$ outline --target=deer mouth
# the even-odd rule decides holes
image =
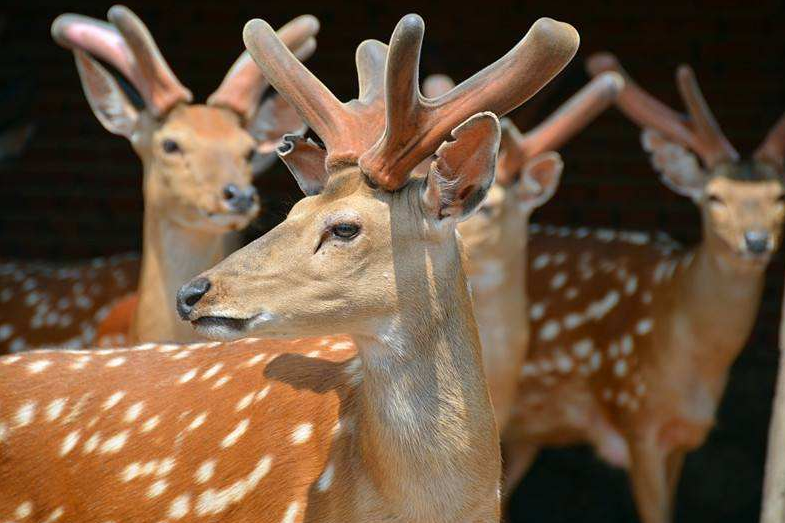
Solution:
[[[245,336],[256,327],[263,323],[270,321],[273,317],[269,313],[263,312],[248,318],[239,318],[224,316],[204,316],[197,318],[191,320],[191,324],[198,333],[206,337],[210,338],[226,340],[236,339]]]

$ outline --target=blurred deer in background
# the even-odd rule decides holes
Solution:
[[[677,82],[689,116],[678,114],[647,94],[629,78],[613,56],[605,54],[592,57],[587,64],[592,75],[612,70],[625,76],[625,87],[616,104],[630,119],[643,128],[642,143],[665,184],[678,193],[690,197],[702,211],[703,241],[689,251],[650,241],[646,234],[601,230],[549,228],[531,237],[530,286],[532,335],[530,357],[522,368],[517,404],[503,441],[509,454],[508,490],[518,482],[542,446],[589,442],[607,462],[628,469],[639,514],[645,523],[669,522],[685,453],[701,446],[714,423],[715,414],[727,381],[729,368],[747,341],[759,308],[766,266],[780,242],[785,200],[783,185],[783,153],[785,149],[785,119],[781,119],[749,161],[743,161],[721,132],[702,95],[691,69],[683,65],[678,71]]]
[[[260,211],[253,176],[274,162],[274,150],[284,133],[305,130],[295,112],[276,95],[259,104],[268,85],[247,52],[242,54],[205,105],[191,104],[192,95],[174,76],[144,24],[127,7],[115,6],[107,14],[111,24],[71,13],[57,18],[51,29],[56,42],[73,51],[84,91],[94,113],[106,130],[129,139],[144,166],[144,222],[143,255],[138,298],[121,307],[115,334],[128,334],[128,341],[187,341],[195,338],[193,331],[179,321],[173,307],[177,288],[196,274],[220,261],[232,248],[226,234],[244,228]],[[0,329],[6,328],[6,350],[49,344],[84,345],[94,341],[95,320],[102,320],[108,311],[104,307],[96,319],[92,308],[79,306],[84,303],[107,305],[133,282],[133,262],[124,257],[121,264],[94,271],[95,281],[83,281],[79,272],[72,270],[65,282],[75,291],[56,294],[63,286],[56,270],[51,277],[27,275],[18,267],[5,271],[22,278],[7,277],[2,291],[13,297],[3,306],[17,309],[3,313]],[[303,59],[314,51],[318,22],[313,16],[303,16],[280,29],[281,39]],[[112,64],[137,90],[145,104],[141,112],[135,108],[116,80],[96,59]],[[63,327],[79,326],[82,332],[69,342],[61,338]]]
[[[606,73],[593,80],[559,108],[542,123],[522,135],[511,120],[506,118],[501,121],[501,142],[495,180],[478,212],[458,225],[458,229],[467,253],[466,273],[471,283],[475,312],[483,348],[483,362],[499,429],[503,431],[516,396],[519,373],[529,342],[528,306],[525,280],[529,217],[534,210],[549,200],[557,188],[564,165],[557,150],[592,121],[613,102],[623,86],[623,79],[617,73]],[[426,97],[435,98],[452,88],[453,81],[444,75],[433,75],[425,79],[423,90]]]
[[[418,87],[419,57],[424,28],[420,17],[408,14],[395,28],[389,48],[377,41],[364,41],[356,52],[360,91],[357,99],[343,104],[295,58],[267,24],[257,19],[245,26],[245,42],[266,76],[324,142],[326,150],[307,140],[290,138],[281,153],[303,189],[312,196],[300,201],[281,225],[184,286],[178,296],[178,311],[202,333],[220,337],[352,334],[358,351],[340,337],[282,342],[251,339],[229,344],[163,345],[90,352],[37,352],[0,358],[0,416],[3,442],[0,463],[0,517],[11,519],[169,521],[211,517],[225,521],[499,521],[499,439],[480,359],[480,346],[454,224],[473,213],[492,182],[501,129],[495,113],[505,114],[530,97],[566,65],[577,50],[578,36],[571,26],[543,18],[507,55],[437,99],[423,98]],[[426,177],[410,179],[410,172],[433,153],[437,155]]]

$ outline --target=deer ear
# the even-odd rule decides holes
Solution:
[[[312,196],[321,192],[328,179],[328,175],[325,165],[326,151],[313,141],[300,135],[287,134],[283,136],[283,142],[277,149],[278,155],[293,175],[299,186],[306,196]]]
[[[426,186],[423,196],[424,205],[437,219],[450,218],[460,221],[468,217],[484,199],[493,181],[500,138],[500,127],[498,119],[493,113],[485,112],[474,115],[453,130],[451,134],[453,140],[443,142],[436,152],[436,158],[431,164],[427,177]]]
[[[646,128],[641,135],[642,148],[651,155],[651,162],[654,169],[659,172],[663,183],[672,190],[678,194],[689,197],[696,201],[700,200],[706,180],[707,175],[701,167],[697,157],[681,145],[668,140],[655,130]]]
[[[82,51],[76,49],[74,52],[77,68],[85,95],[93,112],[99,121],[109,132],[131,139],[139,117],[138,112],[126,95],[114,77],[98,62]]]
[[[267,168],[275,161],[276,152],[282,141],[284,136],[288,134],[297,135],[305,134],[307,127],[293,108],[281,96],[274,94],[263,101],[247,126],[248,132],[258,140],[257,153],[254,163],[254,172],[258,173]]]
[[[530,212],[546,203],[555,193],[559,184],[564,165],[561,156],[555,152],[548,152],[536,156],[525,163],[517,187],[521,206],[526,211]]]

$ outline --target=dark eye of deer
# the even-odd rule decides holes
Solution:
[[[253,159],[255,155],[255,151],[256,150],[252,149],[247,153],[245,158],[248,163],[252,162]]]
[[[785,193],[778,195],[776,202],[780,204],[783,203],[785,203]]]
[[[331,231],[333,235],[339,238],[344,240],[348,240],[353,238],[359,233],[360,229],[358,225],[347,223],[335,224],[337,225],[332,226]]]
[[[708,197],[708,201],[711,203],[716,204],[722,204],[724,203],[722,199],[718,196],[714,194],[710,194]]]
[[[171,154],[181,152],[181,149],[179,145],[176,141],[169,139],[165,139],[162,143],[162,148],[166,153]]]

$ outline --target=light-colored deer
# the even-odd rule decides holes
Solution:
[[[511,120],[506,118],[501,121],[502,135],[495,180],[478,212],[457,226],[467,253],[466,272],[471,284],[475,313],[483,349],[483,362],[499,429],[503,431],[516,396],[519,373],[529,342],[528,308],[525,278],[527,257],[527,227],[531,213],[550,199],[558,185],[563,167],[560,155],[555,151],[612,104],[623,85],[623,78],[615,73],[606,73],[594,79],[540,124],[522,135]],[[443,75],[433,75],[425,79],[422,90],[426,96],[434,98],[453,88],[453,80]]]
[[[418,89],[419,54],[424,28],[420,17],[408,14],[396,27],[389,48],[376,41],[365,41],[356,52],[360,91],[358,99],[342,104],[296,59],[266,23],[255,19],[245,27],[245,42],[266,76],[325,143],[325,152],[310,141],[291,139],[282,154],[303,188],[314,195],[298,203],[281,225],[180,289],[177,308],[201,333],[219,337],[352,334],[358,350],[357,358],[341,337],[282,342],[249,339],[234,343],[157,346],[90,352],[37,352],[0,358],[0,517],[17,520],[196,521],[210,516],[216,521],[498,521],[500,468],[498,438],[482,367],[479,341],[454,223],[472,213],[492,182],[500,131],[497,116],[515,108],[557,74],[576,52],[579,37],[571,26],[543,18],[507,55],[437,99],[423,98]],[[410,179],[410,170],[435,152],[437,156],[426,178]],[[326,170],[300,169],[317,163],[324,158]]]
[[[503,440],[510,457],[508,487],[516,485],[541,446],[583,442],[593,444],[599,455],[614,465],[628,469],[640,518],[647,523],[670,521],[674,496],[686,452],[701,446],[712,426],[727,381],[729,368],[746,343],[759,307],[767,262],[780,242],[785,206],[783,183],[783,119],[748,162],[742,162],[721,131],[704,100],[691,69],[680,67],[676,80],[690,117],[685,117],[664,106],[631,81],[612,55],[595,55],[587,64],[592,74],[613,70],[625,76],[625,88],[616,102],[622,111],[643,129],[642,143],[666,186],[690,198],[701,208],[704,240],[693,249],[681,250],[667,244],[650,243],[647,234],[601,230],[549,228],[531,237],[530,285],[532,333],[530,357],[523,368],[516,408]]]
[[[127,7],[115,6],[108,13],[110,24],[79,15],[63,15],[54,22],[51,33],[57,42],[74,52],[84,91],[95,115],[108,131],[128,138],[143,162],[145,207],[142,267],[138,285],[139,297],[131,307],[124,305],[121,311],[133,313],[133,320],[122,314],[119,335],[130,322],[129,341],[186,341],[194,339],[193,331],[179,321],[173,308],[177,288],[196,274],[220,261],[234,246],[227,241],[228,233],[244,228],[259,212],[258,198],[252,183],[253,175],[268,167],[275,158],[274,150],[284,133],[304,130],[295,112],[276,95],[259,102],[268,85],[247,53],[243,53],[205,105],[191,104],[192,95],[174,76],[144,24]],[[136,281],[133,260],[126,258],[106,269],[68,270],[63,294],[58,272],[31,274],[19,267],[13,267],[2,291],[12,296],[0,325],[8,331],[5,342],[9,350],[56,344],[84,346],[94,340],[96,325],[108,312],[104,307]],[[279,31],[282,39],[303,59],[314,51],[318,20],[306,15],[290,22]],[[116,80],[95,58],[111,64],[138,90],[145,105],[140,112],[134,107]],[[81,278],[88,271],[94,278]],[[90,307],[79,307],[90,299]]]

